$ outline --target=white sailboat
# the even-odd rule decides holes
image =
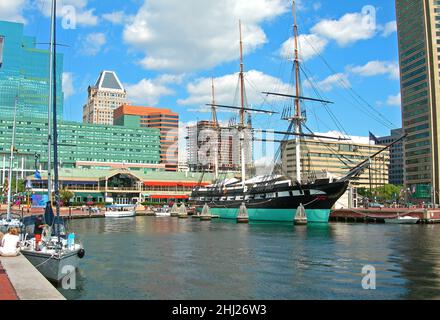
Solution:
[[[48,189],[49,201],[47,204],[45,214],[45,222],[46,226],[43,231],[41,244],[37,244],[35,237],[28,240],[26,234],[21,244],[21,253],[48,279],[55,282],[59,282],[66,276],[78,268],[80,258],[84,258],[85,252],[81,244],[76,242],[74,233],[66,234],[63,221],[60,217],[60,206],[58,167],[58,147],[56,93],[56,0],[52,0],[51,34],[50,45],[50,86],[48,116]],[[56,219],[53,214],[52,205],[51,164],[52,144],[54,161],[53,167],[54,171],[54,189],[56,212]],[[52,114],[53,127],[51,127],[51,116]]]

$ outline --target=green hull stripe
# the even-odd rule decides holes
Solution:
[[[252,209],[248,209],[249,221],[270,221],[289,222],[293,222],[296,214],[296,209],[266,209],[262,208],[254,209],[250,208]],[[315,223],[328,223],[330,214],[330,209],[306,209],[306,213],[308,222]],[[236,219],[238,215],[238,208],[211,208],[211,214],[221,216],[219,217],[223,219]]]

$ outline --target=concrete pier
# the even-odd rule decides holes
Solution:
[[[440,209],[407,208],[371,208],[367,209],[359,208],[355,208],[351,209],[340,209],[331,211],[330,221],[339,222],[382,223],[387,219],[394,219],[398,217],[409,216],[419,218],[419,223],[427,224],[440,223]]]
[[[8,279],[10,284],[14,290],[16,297],[20,300],[66,300],[62,294],[38,271],[34,267],[22,254],[16,257],[0,257],[0,262]],[[0,288],[2,292],[5,285],[5,290],[9,289],[9,294],[11,296],[11,291],[4,279],[0,283]]]

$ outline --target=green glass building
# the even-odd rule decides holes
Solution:
[[[22,23],[16,23],[0,21],[0,117],[4,115],[10,115],[13,113],[16,96],[18,99],[18,117],[35,118],[47,118],[49,90],[49,50],[36,49],[36,37],[25,36],[23,32],[24,26]],[[62,88],[63,54],[57,54],[57,70],[56,74],[57,94],[57,108],[58,114],[61,120],[63,113],[63,95]]]
[[[59,125],[59,155],[60,167],[65,169],[72,168],[87,168],[100,169],[125,168],[135,171],[145,172],[152,171],[162,171],[166,168],[160,161],[160,130],[152,128],[131,128],[115,126],[93,125],[62,121]],[[13,167],[13,178],[22,179],[34,173],[35,167],[42,171],[47,170],[47,122],[43,120],[22,118],[17,121],[16,128],[16,151]],[[9,165],[9,152],[12,138],[13,124],[13,118],[0,117],[0,183],[4,183],[7,176]],[[39,160],[35,161],[35,154],[39,155]]]
[[[18,101],[16,131],[15,155],[12,179],[23,179],[33,174],[36,168],[43,173],[47,168],[48,155],[47,151],[48,127],[47,123],[48,113],[49,81],[49,51],[36,49],[36,39],[23,35],[23,24],[0,21],[0,187],[4,185],[8,175],[10,146],[12,142],[13,122],[13,113],[16,96]],[[155,128],[141,128],[85,124],[62,120],[63,110],[62,76],[63,70],[63,55],[57,54],[57,110],[59,118],[58,127],[59,163],[60,167],[67,170],[71,168],[112,170],[117,169],[128,169],[139,172],[160,171],[165,170],[165,165],[160,163],[160,130]]]

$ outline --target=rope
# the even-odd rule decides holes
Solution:
[[[34,267],[37,268],[48,262],[50,260],[55,256],[55,253],[54,253],[50,256],[52,257],[50,257],[46,260],[40,264]]]

